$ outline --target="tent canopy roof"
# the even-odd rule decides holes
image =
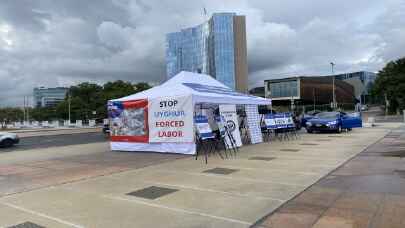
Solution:
[[[121,98],[113,100],[111,101],[128,101],[142,99],[151,99],[169,96],[177,97],[184,96],[192,96],[193,102],[195,104],[203,103],[218,104],[246,104],[267,105],[271,105],[271,101],[272,100],[236,92],[208,75],[182,71],[164,83],[147,90]]]

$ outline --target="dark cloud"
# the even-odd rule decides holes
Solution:
[[[10,23],[20,28],[28,30],[35,32],[39,32],[45,28],[45,21],[50,19],[51,15],[42,11],[37,7],[39,7],[38,2],[34,1],[26,0],[3,0],[0,4],[0,9],[1,21],[6,21],[4,22]]]
[[[251,86],[262,84],[263,79],[285,76],[300,75],[329,74],[330,70],[329,62],[334,60],[338,72],[357,70],[378,71],[387,61],[400,57],[405,49],[404,15],[405,5],[403,0],[385,0],[332,1],[317,0],[307,1],[285,0],[281,1],[241,0],[226,1],[208,0],[195,1],[173,0],[169,1],[153,0],[103,0],[93,1],[71,0],[40,0],[36,1],[24,0],[2,0],[0,4],[0,82],[0,106],[9,105],[22,105],[23,95],[32,95],[33,86],[66,86],[83,81],[102,83],[109,80],[123,79],[135,82],[146,81],[154,83],[160,83],[165,78],[165,33],[202,23],[206,17],[202,14],[204,6],[211,13],[225,11],[246,15],[247,23],[249,78]]]

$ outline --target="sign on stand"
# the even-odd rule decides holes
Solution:
[[[232,135],[235,141],[237,147],[241,147],[242,143],[239,129],[239,125],[236,110],[236,106],[234,105],[219,105],[219,107],[220,115],[223,116],[226,126],[227,126],[229,131]],[[226,136],[227,143],[228,145],[232,145],[229,138],[227,137]]]
[[[184,97],[165,97],[154,99],[149,101],[149,118],[148,122],[149,126],[149,142],[180,142],[182,143],[194,141],[193,120],[193,113],[192,96],[186,96]]]
[[[291,113],[278,113],[276,114],[266,114],[264,117],[264,121],[267,129],[277,129],[290,128],[294,127],[294,124],[293,119]]]
[[[195,116],[195,124],[197,132],[201,138],[202,139],[206,139],[215,137],[214,136],[212,130],[209,124],[207,116],[201,115],[197,115],[199,116]]]
[[[260,125],[260,116],[258,112],[258,106],[256,105],[245,105],[245,110],[247,118],[248,131],[251,141],[252,144],[260,143],[263,142],[263,138]]]

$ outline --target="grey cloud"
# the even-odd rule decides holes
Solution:
[[[226,1],[208,0],[194,1],[174,0],[170,1],[152,0],[105,0],[93,1],[71,0],[40,0],[36,1],[16,0],[0,0],[0,81],[0,106],[9,105],[21,105],[23,95],[31,95],[33,86],[65,86],[84,81],[100,83],[110,80],[122,79],[135,82],[144,81],[156,83],[161,82],[165,76],[165,33],[198,24],[204,20],[203,7],[207,9],[209,13],[225,11],[246,15],[247,23],[249,78],[251,86],[262,84],[263,79],[283,76],[325,74],[330,73],[329,61],[336,61],[336,71],[366,70],[377,71],[388,61],[400,57],[405,49],[404,14],[404,0],[392,0],[326,1],[322,0],[302,1],[285,0],[281,1],[241,0]]]

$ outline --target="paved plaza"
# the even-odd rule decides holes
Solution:
[[[341,176],[349,175],[353,172],[365,171],[368,166],[363,160],[372,159],[374,156],[361,156],[383,140],[398,140],[390,137],[383,139],[386,135],[392,134],[399,125],[394,123],[385,123],[373,128],[355,129],[351,132],[339,134],[302,134],[298,140],[278,141],[242,147],[235,157],[223,160],[216,156],[209,156],[207,166],[201,157],[196,161],[193,157],[169,154],[110,152],[106,142],[23,151],[16,153],[0,153],[0,227],[6,227],[29,222],[45,227],[249,227],[253,226],[272,227],[302,227],[293,225],[281,226],[283,221],[311,220],[310,227],[334,227],[327,224],[336,224],[336,216],[346,216],[345,211],[330,206],[334,203],[350,206],[351,199],[363,199],[361,194],[344,192],[351,186],[350,180],[343,188],[332,182]],[[300,208],[304,211],[294,217],[294,212],[290,213],[285,211],[296,211]],[[309,201],[315,203],[302,206],[297,203]],[[324,193],[331,198],[316,198]],[[335,201],[342,193],[345,197],[340,201]],[[350,158],[354,165],[346,168]],[[386,200],[394,202],[396,194]],[[369,215],[361,210],[360,217]],[[318,199],[326,205],[316,205]],[[370,205],[377,201],[370,198]],[[378,194],[369,197],[382,198]],[[332,172],[333,176],[326,176]]]

